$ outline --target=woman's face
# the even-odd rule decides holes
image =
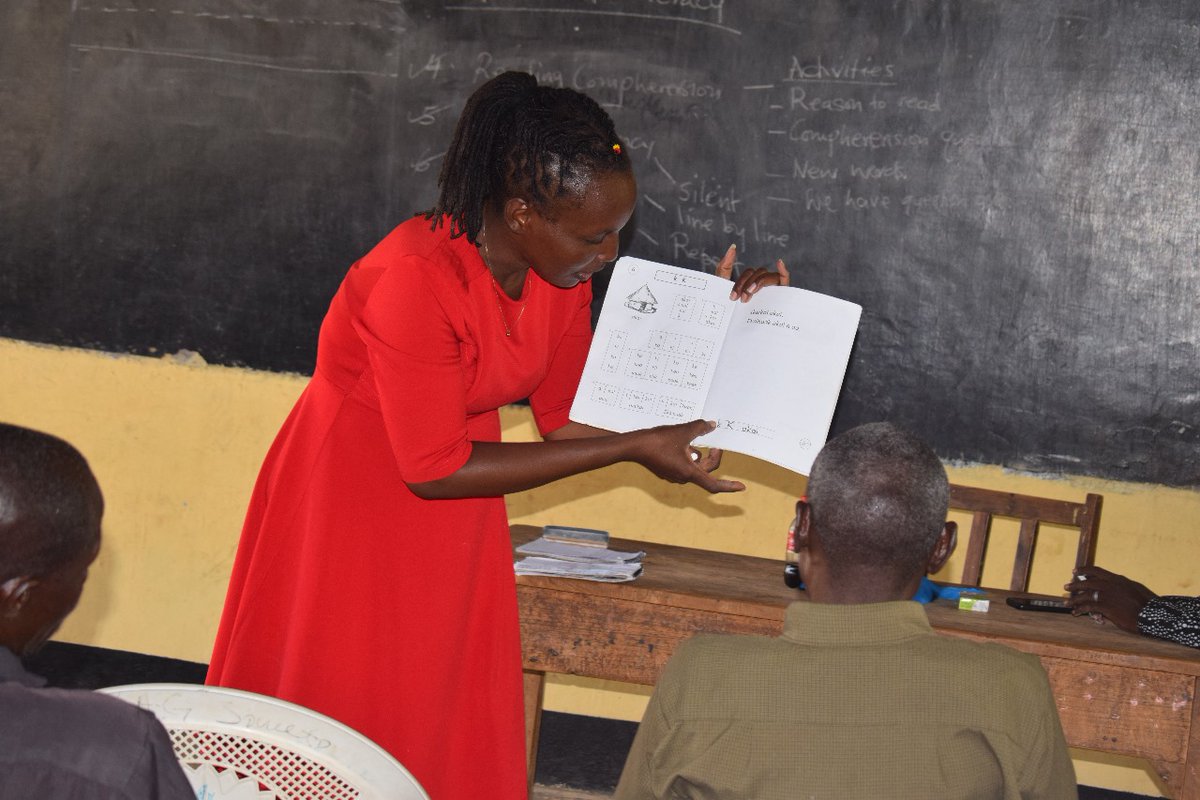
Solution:
[[[554,202],[549,211],[553,220],[535,211],[529,217],[528,237],[523,242],[523,255],[540,277],[552,285],[562,288],[570,288],[587,280],[617,258],[620,231],[627,224],[634,210],[637,192],[635,180],[631,172],[614,172],[596,176],[589,181],[581,196],[561,199]]]

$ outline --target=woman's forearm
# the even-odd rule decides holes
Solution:
[[[568,423],[546,434],[544,438],[549,441],[584,438],[613,435],[613,431],[603,429],[575,422]]]
[[[415,494],[425,499],[440,499],[497,496],[538,487],[562,478],[633,459],[637,433],[590,435],[582,431],[570,431],[577,437],[563,437],[541,442],[508,443],[473,442],[471,457],[460,469],[445,478],[408,485]]]
[[[712,450],[704,458],[690,446],[693,440],[712,431],[715,424],[702,420],[623,433],[612,433],[572,423],[550,434],[548,441],[519,443],[474,442],[469,460],[458,470],[444,479],[408,484],[413,493],[425,499],[442,499],[497,496],[534,488],[563,478],[625,461],[638,463],[660,478],[675,483],[694,483],[709,492],[742,491],[745,487],[739,482],[715,478],[709,473],[720,464],[720,451]]]

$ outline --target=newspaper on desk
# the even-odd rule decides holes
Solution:
[[[540,537],[516,548],[516,552],[526,557],[515,562],[514,567],[516,575],[535,575],[576,578],[604,582],[625,582],[633,580],[641,574],[644,551],[621,551],[590,545],[580,545],[548,540]]]

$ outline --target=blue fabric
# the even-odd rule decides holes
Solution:
[[[944,599],[956,602],[962,594],[982,594],[983,590],[972,587],[944,586],[937,584],[926,577],[922,577],[921,583],[912,599],[920,604],[926,604],[936,599]],[[804,584],[800,583],[797,588],[804,589]]]
[[[937,599],[943,599],[957,601],[962,594],[979,594],[983,593],[981,589],[970,587],[944,586],[935,583],[927,577],[923,577],[920,585],[912,600],[924,604]]]

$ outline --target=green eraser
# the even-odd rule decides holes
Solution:
[[[988,599],[968,596],[960,596],[958,603],[958,609],[962,610],[987,613],[991,604]]]

